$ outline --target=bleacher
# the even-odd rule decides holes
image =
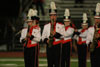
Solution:
[[[68,8],[70,9],[71,14],[71,18],[74,19],[78,19],[82,18],[83,11],[84,12],[85,12],[89,14],[89,11],[87,10],[91,9],[92,11],[95,10],[96,4],[98,2],[100,2],[99,0],[84,0],[83,8],[81,7],[76,7],[78,8],[73,7],[75,6],[75,4],[74,0],[53,0],[56,2],[58,13],[58,17],[61,18],[63,17],[65,9]],[[49,15],[48,11],[49,9],[49,5],[51,0],[47,0],[49,1],[46,1],[45,8],[46,13],[46,17],[42,16],[40,16],[41,20],[41,21],[45,21],[43,20],[48,21],[49,19]],[[77,4],[79,6],[82,4]],[[89,15],[88,16],[89,18]],[[44,18],[45,18],[45,19],[44,20]]]

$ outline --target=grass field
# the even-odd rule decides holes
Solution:
[[[0,58],[0,67],[24,67],[24,59],[22,58]],[[39,67],[47,67],[47,59],[45,58],[39,58]],[[71,59],[71,67],[78,67],[78,60],[76,59]],[[90,62],[91,61],[87,60],[87,67],[90,67]]]

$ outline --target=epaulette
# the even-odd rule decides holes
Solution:
[[[44,24],[46,25],[51,24],[49,23],[51,22]]]
[[[63,23],[59,22],[56,23],[63,25]]]

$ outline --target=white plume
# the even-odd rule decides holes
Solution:
[[[33,9],[29,9],[27,17],[28,16],[32,16],[33,11],[34,13]]]
[[[52,10],[53,9],[57,9],[56,8],[55,2],[51,2],[50,6]]]
[[[96,6],[96,15],[99,15],[100,11],[100,3],[97,3]]]
[[[38,13],[36,9],[33,11],[32,17],[33,16],[37,16],[37,12]]]
[[[86,23],[87,19],[88,21],[87,14],[86,13],[83,13],[83,23]]]
[[[70,12],[69,9],[66,8],[65,11],[64,16],[66,17],[70,16]]]
[[[29,9],[28,13],[28,17],[35,16],[37,16],[37,10]]]

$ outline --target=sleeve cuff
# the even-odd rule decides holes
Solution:
[[[55,33],[54,37],[59,39],[62,35],[61,34],[56,32],[56,35]]]
[[[47,43],[48,38],[45,38],[44,41],[44,43]]]
[[[22,39],[22,44],[23,44],[27,41],[25,39]]]
[[[75,32],[76,35],[80,35],[80,32]]]
[[[35,36],[31,35],[30,39],[31,41],[34,37]]]

